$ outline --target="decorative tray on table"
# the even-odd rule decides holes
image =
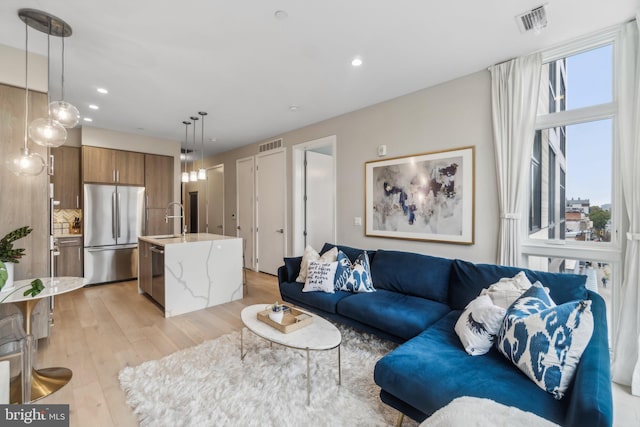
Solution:
[[[257,319],[279,330],[284,333],[289,333],[304,327],[312,323],[313,321],[313,316],[294,308],[286,306],[284,308],[284,314],[280,323],[273,320],[268,316],[271,311],[270,306],[266,309],[257,313]]]

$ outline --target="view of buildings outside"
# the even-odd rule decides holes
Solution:
[[[612,183],[613,119],[586,120],[537,130],[532,151],[530,177],[529,238],[537,240],[581,241],[586,245],[611,242],[612,226]],[[613,48],[611,44],[544,64],[541,76],[541,91],[538,108],[538,116],[569,111],[611,102],[613,98]],[[594,260],[586,260],[533,256],[529,256],[529,268],[545,271],[582,274],[587,275],[587,287],[600,293],[610,307],[612,300],[612,265]]]

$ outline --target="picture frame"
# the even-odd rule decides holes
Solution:
[[[365,236],[440,242],[469,245],[474,244],[475,206],[475,145],[458,148],[370,161],[365,163]]]

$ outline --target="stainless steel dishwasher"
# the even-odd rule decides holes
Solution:
[[[164,307],[165,305],[165,281],[164,274],[165,276],[164,261],[164,248],[157,246],[151,246],[152,262],[152,267],[151,271],[152,275],[152,284],[151,295],[154,300]]]

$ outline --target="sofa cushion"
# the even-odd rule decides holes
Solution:
[[[297,257],[284,257],[284,261],[287,273],[287,282],[295,282],[300,272],[302,256]]]
[[[449,286],[449,304],[452,309],[461,310],[472,300],[480,294],[481,290],[505,277],[512,277],[523,270],[531,283],[539,281],[545,286],[549,288],[552,299],[559,305],[569,301],[585,299],[587,295],[585,286],[586,276],[580,275],[542,272],[519,268],[487,264],[476,264],[456,259],[453,264]],[[374,284],[377,286],[374,273]]]
[[[330,250],[335,247],[340,251],[344,252],[347,256],[351,262],[355,262],[359,255],[361,255],[364,251],[363,249],[359,249],[347,246],[331,244],[332,243],[325,243],[319,255],[322,255]],[[376,251],[372,250],[366,250],[368,255],[370,264],[371,264],[376,253]]]
[[[352,293],[343,291],[336,291],[335,293],[315,292],[302,292],[303,284],[296,282],[284,282],[280,284],[280,291],[281,295],[284,299],[293,303],[297,303],[316,308],[323,311],[334,314],[336,313],[336,306],[339,301],[344,298],[353,295]]]
[[[384,391],[429,415],[458,397],[469,396],[488,398],[508,406],[514,406],[526,411],[532,412],[559,424],[563,423],[568,404],[568,399],[556,400],[549,394],[542,391],[498,352],[495,346],[483,357],[472,357],[465,352],[453,328],[461,312],[452,311],[425,331],[398,347],[377,362],[374,372],[374,380]]]
[[[426,299],[386,290],[378,290],[374,293],[356,294],[349,298],[341,299],[337,306],[337,313],[341,315],[369,325],[388,333],[405,339],[409,339],[419,334],[451,310],[447,305]]]
[[[321,255],[316,252],[311,246],[307,245],[304,251],[300,267],[300,271],[296,281],[302,283],[306,281],[307,272],[309,263],[313,261],[328,262],[335,262],[337,258],[338,250],[330,250],[326,252]]]
[[[484,355],[490,350],[498,335],[506,312],[505,308],[495,305],[488,295],[481,295],[469,303],[459,318],[455,325],[455,331],[459,338],[466,352],[471,355]]]
[[[550,393],[557,399],[561,399],[571,383],[581,356],[592,336],[594,324],[591,309],[591,301],[573,301],[560,305],[554,303],[540,283],[538,281],[522,295],[508,310],[501,328],[497,345],[498,350],[503,354],[541,388]]]
[[[378,250],[371,265],[373,282],[376,289],[385,289],[446,303],[448,299],[448,290],[452,260],[438,257],[406,252]]]
[[[352,263],[343,251],[339,251],[337,259],[337,267],[335,275],[335,289],[340,290],[354,292],[374,292],[375,290],[372,282],[369,262],[366,250]]]
[[[308,265],[306,281],[302,291],[305,292],[313,292],[320,291],[330,293],[334,293],[334,282],[336,270],[338,266],[338,261],[325,263],[316,261],[310,261]]]

